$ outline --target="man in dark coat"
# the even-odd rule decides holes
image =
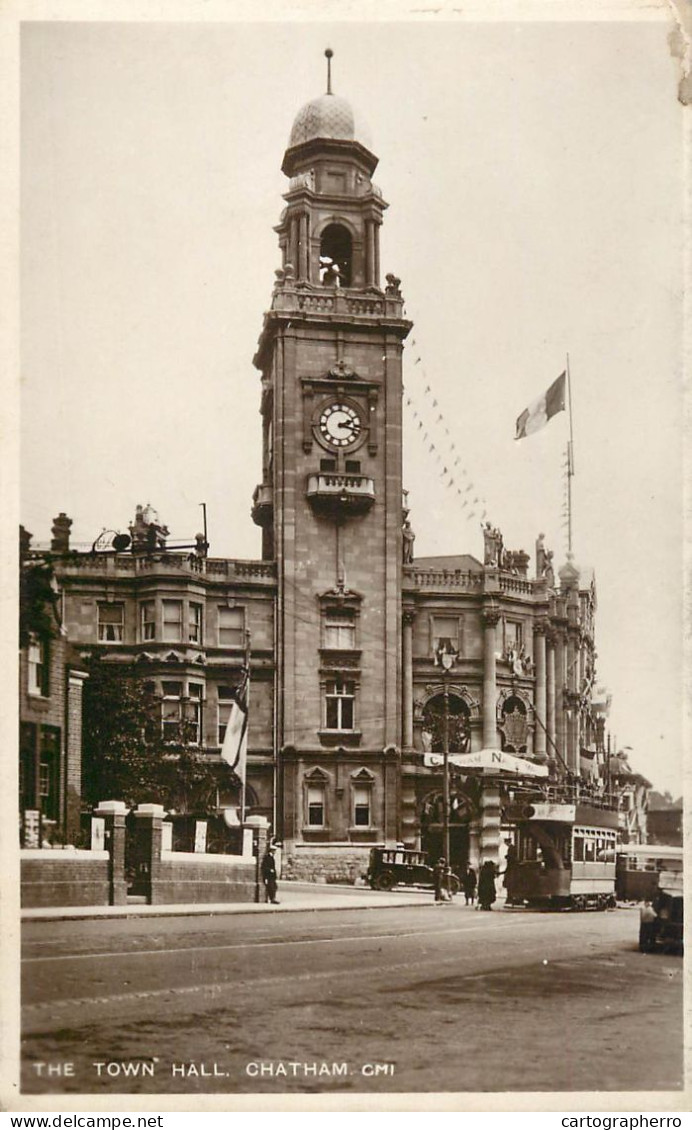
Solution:
[[[466,905],[474,903],[477,883],[477,877],[474,868],[468,863],[463,878],[463,887]]]
[[[276,897],[277,891],[277,876],[274,852],[273,847],[268,847],[262,860],[261,869],[261,876],[265,887],[266,897],[266,901],[275,904],[279,904]]]
[[[486,861],[482,866],[478,886],[478,899],[481,910],[491,910],[493,904],[496,900],[495,873],[494,865],[492,861]]]

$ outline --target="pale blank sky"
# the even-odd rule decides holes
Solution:
[[[275,233],[286,183],[279,169],[294,115],[325,87],[324,47],[333,47],[334,90],[362,110],[380,163],[375,178],[390,204],[383,233],[382,270],[399,274],[413,328],[405,359],[407,414],[405,468],[418,554],[482,552],[480,523],[439,475],[454,442],[459,488],[472,487],[510,548],[532,549],[540,531],[562,565],[566,547],[561,515],[567,414],[518,444],[513,441],[515,417],[571,362],[577,475],[574,481],[575,558],[597,570],[599,676],[614,693],[611,729],[658,788],[681,789],[681,304],[682,116],[666,23],[438,24],[31,24],[22,30],[22,520],[38,541],[49,539],[51,520],[62,509],[74,519],[73,540],[90,544],[103,527],[126,530],[137,503],[152,501],[176,538],[191,538],[201,527],[200,501],[207,504],[212,554],[258,558],[261,538],[249,515],[253,487],[260,479],[259,375],[251,363],[279,256]],[[423,445],[412,407],[424,416],[432,440]]]

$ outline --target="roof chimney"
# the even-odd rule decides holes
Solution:
[[[69,553],[70,531],[72,520],[62,511],[54,520],[51,532],[53,536],[51,542],[51,551],[57,553]]]

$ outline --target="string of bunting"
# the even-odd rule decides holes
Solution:
[[[421,377],[423,399],[432,414],[433,423],[429,422],[409,391],[405,390],[405,403],[411,414],[416,427],[416,432],[428,454],[432,456],[439,469],[439,476],[446,488],[452,491],[461,503],[461,507],[467,520],[478,518],[482,521],[487,518],[487,503],[465,467],[446,421],[444,413],[431,385],[421,357],[416,353],[413,363]],[[417,343],[413,339],[410,344],[417,351]]]

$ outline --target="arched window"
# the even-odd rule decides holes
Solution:
[[[351,286],[352,268],[352,241],[349,231],[344,227],[338,224],[329,224],[322,234],[320,246],[320,282],[326,286],[334,286],[347,287]]]
[[[449,699],[448,738],[448,751],[452,753],[464,753],[470,750],[470,715],[468,706],[464,700],[450,692]],[[438,753],[443,751],[444,743],[444,695],[438,694],[429,700],[424,709],[422,730],[424,747],[428,747],[429,751]]]

